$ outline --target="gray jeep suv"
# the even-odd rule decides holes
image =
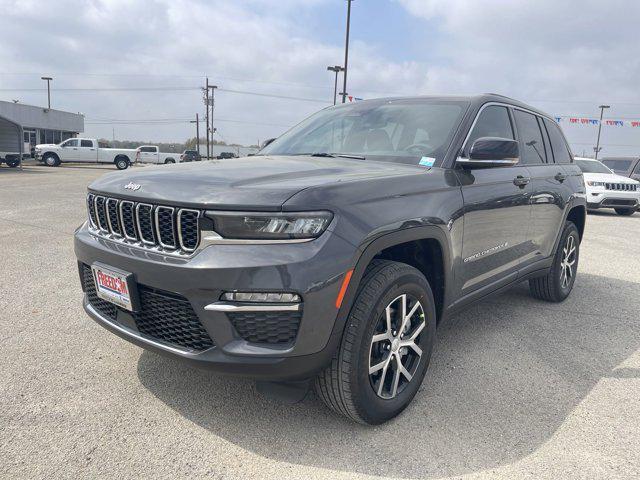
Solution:
[[[526,105],[495,94],[474,97],[429,97],[381,99],[328,108],[303,121],[252,157],[155,167],[108,174],[91,184],[87,196],[88,218],[74,236],[86,312],[102,326],[139,346],[217,371],[257,379],[260,390],[292,399],[302,398],[311,386],[330,408],[361,423],[381,423],[400,413],[417,393],[428,366],[438,323],[461,308],[527,279],[534,297],[553,302],[565,300],[574,285],[585,218],[585,189],[580,169],[575,165],[561,130],[551,117]]]

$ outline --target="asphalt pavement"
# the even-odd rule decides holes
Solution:
[[[28,165],[21,171],[1,166],[0,171],[0,321],[0,478],[170,478],[201,477],[238,479],[457,478],[639,478],[640,469],[640,213],[622,218],[609,211],[588,215],[577,281],[571,297],[562,304],[548,304],[530,298],[526,284],[475,306],[441,325],[430,370],[412,405],[397,419],[379,427],[359,426],[330,412],[313,394],[296,406],[284,405],[261,396],[250,381],[215,375],[142,350],[106,331],[84,315],[72,241],[73,230],[85,220],[85,185],[114,167],[80,166],[45,167]]]

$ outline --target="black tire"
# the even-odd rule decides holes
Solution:
[[[48,153],[43,156],[43,163],[48,166],[52,167],[56,167],[60,165],[60,160],[58,156],[52,153]]]
[[[567,221],[565,225],[556,251],[551,269],[547,275],[529,280],[530,293],[534,297],[538,299],[550,302],[561,302],[565,300],[571,292],[574,285],[579,261],[580,239],[578,230],[573,222]],[[567,267],[562,267],[565,260],[572,263],[569,269],[571,273],[571,277],[565,283],[564,279],[568,277],[568,272]],[[572,257],[569,242],[575,247],[575,251]],[[565,271],[566,277],[563,277],[563,270]],[[565,257],[569,255],[568,259]]]
[[[12,157],[7,157],[6,156],[5,161],[8,167],[14,168],[18,166],[20,164],[20,160],[18,158]]]
[[[615,212],[619,215],[624,216],[629,216],[633,215],[636,211],[636,209],[634,208],[615,208]]]
[[[126,157],[117,157],[114,161],[115,164],[118,170],[124,170],[128,168],[130,164],[129,159]]]
[[[167,164],[175,164],[175,160],[171,158],[167,158],[169,159],[166,159],[164,163]]]
[[[380,424],[400,414],[410,403],[420,387],[429,363],[436,333],[436,318],[435,303],[430,285],[420,271],[406,264],[384,260],[375,260],[368,268],[363,278],[347,321],[341,344],[328,367],[316,377],[314,388],[317,394],[331,409],[357,422],[365,424]],[[385,309],[403,295],[420,302],[424,316],[413,317],[404,331],[409,336],[418,331],[415,341],[423,353],[419,357],[413,348],[405,347],[405,354],[401,345],[387,340],[373,342],[373,335],[380,335],[379,325],[386,322]],[[403,366],[413,372],[410,380],[398,374],[404,383],[394,398],[382,398],[376,390],[385,385],[389,373],[385,367],[370,375],[371,360],[379,365],[386,362],[391,368],[392,375],[390,384],[394,384],[398,364],[394,358],[401,358],[400,364],[408,360]],[[414,318],[423,318],[424,327],[413,326]],[[375,351],[380,351],[387,357],[372,358]],[[400,340],[402,332],[398,331],[395,339]],[[378,385],[374,384],[373,376],[377,376]]]

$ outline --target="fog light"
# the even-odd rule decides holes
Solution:
[[[256,292],[225,292],[220,300],[237,302],[258,303],[299,303],[301,300],[299,295],[292,293],[278,293]]]

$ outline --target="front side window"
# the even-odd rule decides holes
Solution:
[[[78,145],[78,140],[76,139],[72,139],[68,140],[62,144],[61,145],[61,146],[66,147],[77,147]]]
[[[466,144],[465,150],[465,156],[467,156],[475,140],[484,137],[496,137],[510,139],[515,139],[511,122],[507,108],[502,106],[488,106],[482,110]]]
[[[536,116],[532,114],[519,110],[515,110],[514,115],[520,138],[522,143],[520,164],[531,165],[546,163],[546,156],[543,139],[539,124]]]
[[[262,149],[258,155],[308,155],[317,154],[350,155],[369,160],[390,161],[399,163],[418,164],[423,157],[431,157],[442,161],[469,102],[459,100],[437,99],[404,99],[399,100],[370,101],[325,109],[313,115]]]
[[[570,152],[558,125],[547,119],[543,119],[549,136],[554,159],[556,163],[571,163],[571,157]]]

